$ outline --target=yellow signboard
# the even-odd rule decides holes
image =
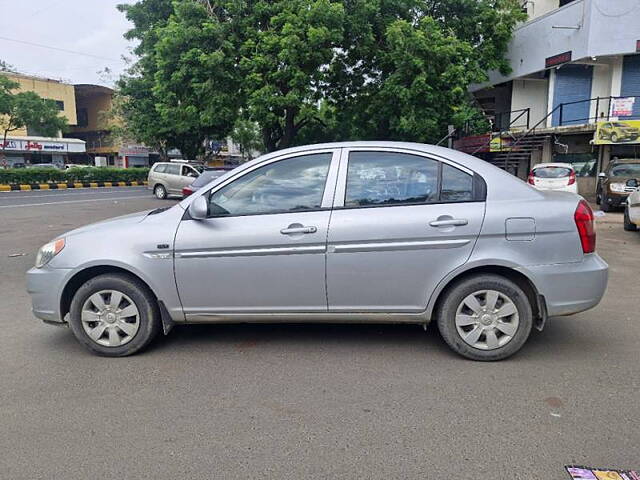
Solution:
[[[597,145],[628,144],[635,144],[640,143],[640,120],[612,120],[604,122],[598,122],[593,143]]]

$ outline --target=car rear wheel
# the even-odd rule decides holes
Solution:
[[[167,193],[166,189],[163,185],[159,184],[154,187],[154,194],[157,198],[162,200],[167,198]]]
[[[527,340],[532,328],[532,307],[526,294],[517,284],[499,275],[483,274],[470,277],[455,284],[448,289],[437,313],[438,328],[445,341],[453,351],[469,359],[483,361],[495,361],[507,358],[519,351]]]
[[[624,214],[624,230],[627,231],[637,231],[638,227],[633,223],[630,220],[628,207],[626,206],[625,205]]]
[[[92,352],[103,356],[118,357],[134,354],[149,344],[161,329],[160,317],[156,301],[147,287],[134,277],[122,274],[104,274],[91,279],[79,288],[72,300],[70,308],[70,325],[74,335],[82,345]]]

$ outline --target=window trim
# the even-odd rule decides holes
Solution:
[[[448,204],[454,204],[486,202],[486,183],[483,178],[469,168],[458,164],[446,158],[420,151],[403,148],[385,147],[364,147],[357,147],[343,148],[340,157],[340,166],[338,176],[338,181],[335,194],[333,208],[343,210],[369,208],[386,208],[410,206],[422,206]],[[351,152],[374,152],[397,153],[423,157],[429,160],[438,162],[438,199],[434,202],[413,202],[386,204],[355,206],[345,206],[349,156]],[[441,201],[442,169],[442,164],[446,164],[463,172],[472,176],[473,200],[458,201],[454,202],[450,201]]]
[[[325,182],[320,208],[294,211],[288,210],[231,215],[208,215],[206,219],[217,219],[241,217],[273,215],[293,214],[315,212],[331,210],[334,197],[338,172],[338,166],[340,159],[340,148],[324,148],[322,149],[291,153],[273,158],[255,165],[245,170],[217,185],[205,191],[202,195],[207,197],[207,200],[215,193],[233,182],[258,169],[280,161],[288,160],[293,158],[326,153],[330,153],[331,157],[329,164],[329,168]],[[188,208],[185,213],[188,213]]]

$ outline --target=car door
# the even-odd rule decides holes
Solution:
[[[180,180],[181,176],[181,165],[176,163],[170,163],[166,165],[165,170],[162,175],[166,185],[165,185],[169,194],[176,194],[181,193],[181,189],[182,189]]]
[[[430,295],[438,284],[447,274],[467,261],[479,234],[485,211],[483,181],[463,167],[413,152],[385,149],[375,150],[343,149],[333,211],[328,235],[327,274],[329,312],[420,312],[425,310]]]
[[[327,312],[325,272],[326,239],[339,158],[335,150],[323,150],[272,160],[254,167],[204,193],[209,201],[209,217],[204,220],[185,219],[180,223],[175,240],[175,276],[186,317],[190,321],[223,319],[222,314],[262,314],[296,312]]]

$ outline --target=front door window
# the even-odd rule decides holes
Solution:
[[[213,193],[210,198],[209,206],[210,215],[215,217],[311,211],[320,209],[332,153],[320,153],[282,160],[254,170]]]

